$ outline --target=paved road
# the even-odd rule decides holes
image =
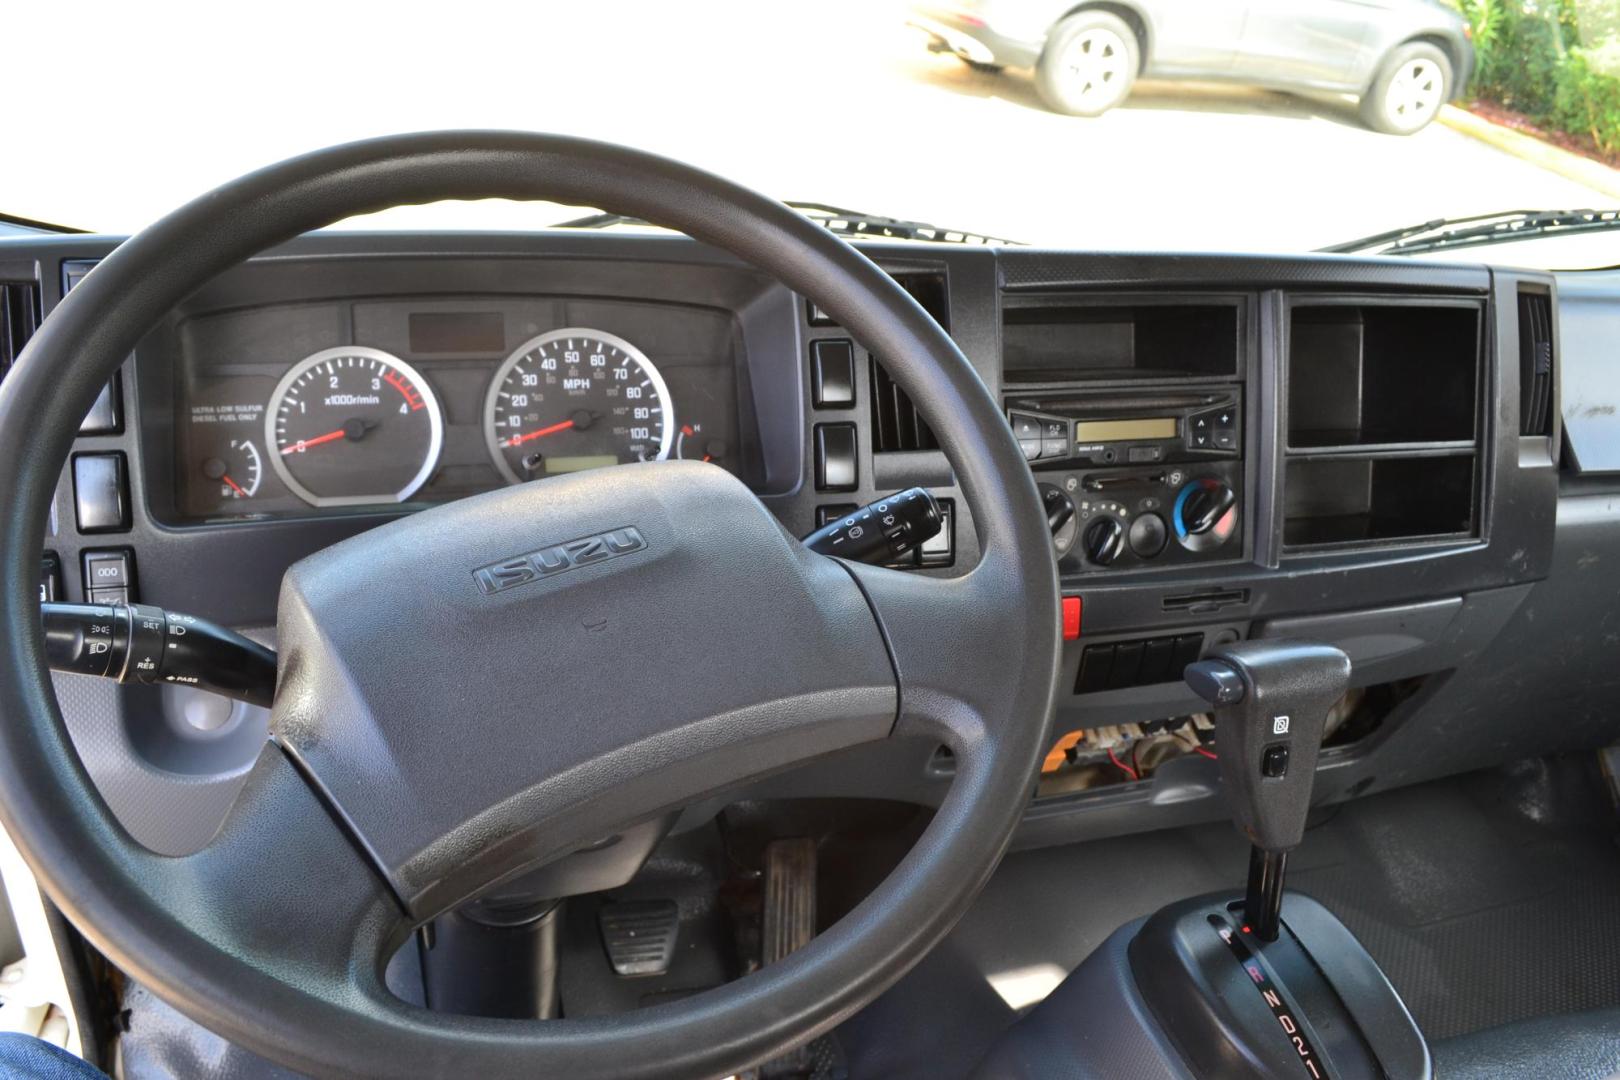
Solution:
[[[895,5],[867,0],[825,0],[810,6],[736,0],[698,6],[598,1],[589,5],[436,4],[371,7],[290,0],[257,14],[244,5],[178,5],[161,20],[130,5],[26,5],[11,27],[17,40],[74,40],[71,79],[54,49],[12,51],[8,84],[52,86],[36,135],[10,143],[0,177],[0,209],[99,229],[133,229],[200,190],[266,162],[323,144],[386,132],[457,125],[558,130],[621,141],[680,156],[782,197],[841,203],[1034,242],[1108,248],[1299,250],[1429,217],[1521,207],[1610,205],[1613,200],[1439,126],[1403,139],[1361,129],[1348,102],[1311,103],[1241,87],[1143,86],[1126,106],[1094,121],[1057,116],[1038,107],[1026,75],[990,76],[925,51]],[[536,225],[568,216],[556,209],[496,206],[407,208],[373,225]]]

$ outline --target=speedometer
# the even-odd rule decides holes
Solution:
[[[499,368],[486,395],[484,418],[486,442],[497,468],[511,482],[623,463],[667,458],[675,430],[673,404],[662,376],[644,353],[624,339],[602,331],[576,327],[549,331],[522,344]]]
[[[295,364],[281,379],[271,397],[265,423],[268,456],[277,475],[297,496],[318,507],[404,502],[422,486],[438,462],[444,427],[433,389],[412,367],[383,350],[347,345],[319,352]]]

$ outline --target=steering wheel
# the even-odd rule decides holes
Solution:
[[[292,1068],[318,1075],[698,1077],[746,1067],[831,1028],[900,977],[954,924],[998,862],[1030,796],[1049,732],[1060,637],[1056,570],[1034,481],[995,402],[949,337],[883,271],[844,242],[764,196],[673,161],[594,141],[523,133],[450,131],[364,141],[296,158],[239,179],[178,209],[113,251],[43,322],[0,391],[0,816],[52,900],[113,963],[215,1033]],[[491,197],[555,200],[643,217],[729,251],[818,303],[875,353],[928,417],[963,489],[983,554],[967,574],[943,580],[842,562],[807,551],[727,472],[690,462],[655,462],[547,479],[461,500],[387,524],[300,561],[283,578],[278,614],[279,666],[271,746],[260,757],[219,835],[196,855],[162,858],[132,842],[99,799],[70,742],[43,662],[36,576],[50,501],[80,420],[124,357],[166,312],[220,272],[309,229],[398,204]],[[539,863],[741,782],[858,744],[921,733],[954,751],[957,775],[935,818],[896,870],[845,918],[785,960],[702,995],[605,1018],[521,1021],[439,1014],[402,1002],[382,985],[385,961],[422,922]],[[545,571],[490,592],[473,572],[515,560]],[[699,646],[677,624],[695,609],[713,630]],[[611,674],[592,670],[609,654],[629,659]]]

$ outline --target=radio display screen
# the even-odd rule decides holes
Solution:
[[[1178,421],[1176,417],[1156,418],[1107,420],[1080,420],[1075,423],[1076,444],[1116,441],[1152,439],[1174,439],[1178,432]]]

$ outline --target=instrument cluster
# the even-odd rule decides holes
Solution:
[[[250,309],[200,316],[182,326],[176,463],[180,512],[204,520],[290,516],[336,508],[396,508],[444,501],[507,484],[623,463],[679,458],[707,461],[753,482],[759,467],[757,440],[739,388],[743,368],[729,314],[711,309],[624,301],[584,301],[538,298],[363,300]]]

